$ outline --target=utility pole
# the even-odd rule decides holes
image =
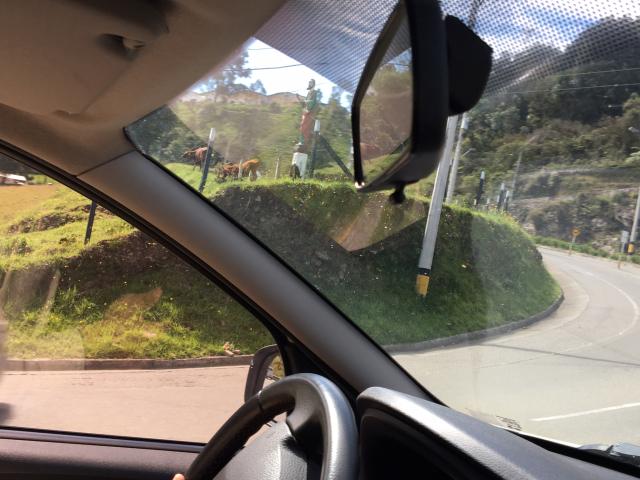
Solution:
[[[464,134],[468,127],[469,121],[467,111],[462,116],[453,160],[451,167],[446,197],[446,202],[451,203],[455,192],[459,162],[461,155],[462,140]],[[457,123],[457,116],[456,121]]]
[[[451,163],[451,152],[456,131],[457,121],[457,117],[450,117],[447,124],[446,139],[437,171],[428,213],[422,244],[421,252],[418,263],[418,271],[416,281],[416,289],[418,294],[424,297],[427,293],[428,289],[440,218],[447,180]]]
[[[470,10],[468,21],[468,25],[470,29],[474,30],[477,22],[477,16],[480,8],[485,1],[486,0],[473,0]]]
[[[483,169],[480,174],[478,188],[476,194],[474,205],[476,208],[480,208],[480,203],[484,192],[485,178],[485,172]]]
[[[625,255],[628,247],[630,234],[628,230],[622,230],[620,239],[621,243],[621,247],[620,251],[621,255],[618,255],[617,268],[620,269],[621,267],[622,257],[624,257],[626,263],[626,255]]]
[[[640,189],[639,187],[637,200],[635,209],[630,237],[627,253],[631,256],[635,251],[635,244],[637,236],[638,219],[640,212]]]
[[[510,190],[506,190],[505,196],[504,199],[503,211],[506,212],[508,212],[510,198],[511,196],[511,192]]]
[[[280,156],[279,149],[275,151],[277,156],[276,161],[274,178],[277,179],[279,176],[280,160],[281,160]]]
[[[450,203],[455,192],[457,177],[457,172],[459,164],[461,146],[463,134],[467,130],[469,121],[467,112],[464,112],[462,116],[460,128],[452,166],[450,170],[450,176],[447,191],[446,202]],[[467,22],[468,26],[471,30],[475,30],[479,10],[485,1],[486,0],[473,0],[471,5]],[[453,122],[456,126],[452,128],[455,133],[458,122],[458,116],[451,118],[448,120]]]
[[[523,154],[523,149],[521,149],[518,155],[518,159],[517,159],[514,171],[514,174],[511,187],[511,193],[512,201],[515,196],[515,194],[517,186],[517,181],[521,165],[521,162]]]
[[[506,192],[505,182],[502,182],[500,186],[500,190],[498,195],[497,198],[497,209],[499,212],[502,208],[505,200],[505,196]]]
[[[430,277],[441,212],[452,160],[452,150],[458,122],[458,116],[448,118],[445,143],[437,171],[432,195],[430,203],[420,257],[418,263],[418,271],[416,281],[416,289],[418,294],[425,298],[428,291]],[[469,28],[474,29],[477,21],[478,10],[485,0],[473,0],[468,19]],[[455,184],[452,184],[451,193],[455,188]],[[455,149],[459,151],[460,145]]]
[[[215,139],[216,133],[215,128],[211,128],[210,131],[203,169],[201,180],[198,191],[202,193],[205,187],[211,163],[213,151],[213,144]]]

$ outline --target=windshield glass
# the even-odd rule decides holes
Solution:
[[[395,358],[414,377],[448,405],[494,424],[574,444],[640,443],[640,268],[635,248],[640,178],[640,10],[636,1],[597,2],[465,0],[443,2],[443,10],[464,20],[494,49],[494,65],[485,96],[473,110],[451,121],[452,147],[442,155],[452,167],[444,198],[432,198],[434,176],[407,188],[407,200],[398,206],[388,202],[388,193],[360,194],[353,187],[350,103],[360,74],[377,35],[394,5],[393,0],[308,1],[289,1],[277,15],[224,64],[168,105],[130,126],[127,132],[140,149],[171,170],[244,227],[305,278]],[[444,203],[434,228],[424,232],[429,207]],[[427,264],[417,268],[422,253],[431,251]],[[367,156],[375,158],[373,141]]]

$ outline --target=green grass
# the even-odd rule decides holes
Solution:
[[[429,295],[424,300],[415,294],[415,277],[428,203],[420,196],[411,197],[406,205],[396,206],[389,203],[386,194],[360,195],[347,183],[269,181],[240,183],[212,195],[215,203],[249,229],[304,276],[379,342],[384,344],[423,340],[485,328],[528,317],[545,309],[560,295],[560,289],[545,269],[535,245],[511,217],[496,213],[480,213],[461,207],[445,207],[442,214]],[[349,227],[357,232],[358,241],[349,243]]]
[[[534,245],[511,219],[488,215],[479,215],[461,208],[443,210],[428,296],[424,299],[414,294],[415,264],[419,254],[423,225],[420,221],[398,234],[397,245],[376,255],[370,268],[385,278],[384,283],[361,278],[362,284],[354,287],[354,291],[360,290],[362,294],[350,295],[338,288],[331,292],[339,305],[379,342],[388,344],[425,340],[488,328],[528,317],[545,309],[559,296],[561,290],[545,269]]]
[[[252,353],[271,341],[264,327],[234,301],[198,273],[174,261],[163,267],[155,268],[149,273],[127,274],[103,287],[86,290],[86,279],[79,276],[69,279],[59,291],[52,309],[43,316],[44,307],[40,305],[18,310],[10,323],[8,349],[11,356],[23,358],[184,358],[223,354],[226,346],[244,353]],[[91,276],[92,272],[86,269],[83,276]]]
[[[217,287],[120,219],[99,208],[96,215],[91,243],[85,247],[84,238],[88,214],[88,201],[74,192],[60,188],[50,196],[30,205],[0,225],[0,286],[4,285],[6,303],[1,311],[9,320],[8,352],[10,356],[22,358],[178,358],[222,354],[225,346],[247,354],[271,342],[263,326]],[[46,301],[53,290],[54,302]]]
[[[603,258],[607,258],[615,260],[620,260],[627,259],[636,264],[640,264],[640,256],[635,254],[630,256],[620,253],[610,253],[604,250],[596,248],[588,244],[574,243],[573,245],[569,242],[553,238],[538,236],[534,236],[533,238],[536,244],[552,247],[569,251],[569,250],[580,253]]]
[[[0,225],[0,231],[3,235],[0,239],[0,272],[38,266],[53,265],[62,260],[76,257],[83,249],[90,202],[80,195],[63,187],[59,187],[49,197],[35,202],[24,199],[24,203],[29,207],[10,217],[5,212],[5,222]],[[133,228],[118,218],[99,208],[96,214],[91,242],[95,243],[108,239],[112,239],[126,236],[133,232]],[[45,189],[49,186],[35,186],[30,189]]]
[[[260,238],[382,344],[424,340],[494,326],[526,317],[547,308],[559,295],[559,288],[544,268],[534,244],[510,217],[497,214],[482,214],[458,207],[443,209],[430,290],[426,298],[417,297],[414,290],[416,267],[428,205],[421,196],[413,196],[402,208],[388,203],[386,194],[360,195],[348,183],[262,179],[258,181],[209,182],[205,194]],[[75,193],[61,190],[0,223],[0,284],[4,283],[8,301],[3,308],[10,327],[8,346],[10,356],[25,358],[181,358],[220,354],[228,347],[247,354],[272,341],[263,326],[208,280],[122,221],[99,208],[91,244],[83,246],[88,202]],[[199,183],[201,173],[184,164],[173,164],[169,167],[193,186]]]

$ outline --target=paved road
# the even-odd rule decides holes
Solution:
[[[566,300],[554,315],[528,328],[489,340],[417,354],[397,355],[399,361],[446,402],[456,408],[481,416],[494,423],[510,424],[514,421],[526,431],[576,444],[625,442],[640,443],[640,269],[629,265],[619,272],[613,262],[543,249],[545,262],[564,288]],[[0,380],[0,420],[6,425],[123,435],[205,441],[241,403],[247,366],[147,371],[5,372]]]
[[[618,271],[615,262],[541,248],[545,262],[564,289],[566,299],[555,314],[531,327],[499,337],[464,345],[422,353],[397,355],[399,362],[444,401],[461,410],[473,413],[495,423],[511,424],[514,420],[525,431],[575,444],[630,442],[640,445],[640,268],[628,264]]]

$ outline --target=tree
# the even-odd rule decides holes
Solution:
[[[249,86],[250,90],[265,95],[267,94],[266,90],[263,84],[260,79],[258,79]]]
[[[249,78],[251,75],[251,70],[245,67],[248,56],[247,50],[242,50],[238,55],[221,69],[217,70],[210,76],[203,81],[196,89],[202,93],[215,92],[215,96],[222,95],[228,95],[243,90],[247,90],[246,86],[236,82],[241,78]]]

